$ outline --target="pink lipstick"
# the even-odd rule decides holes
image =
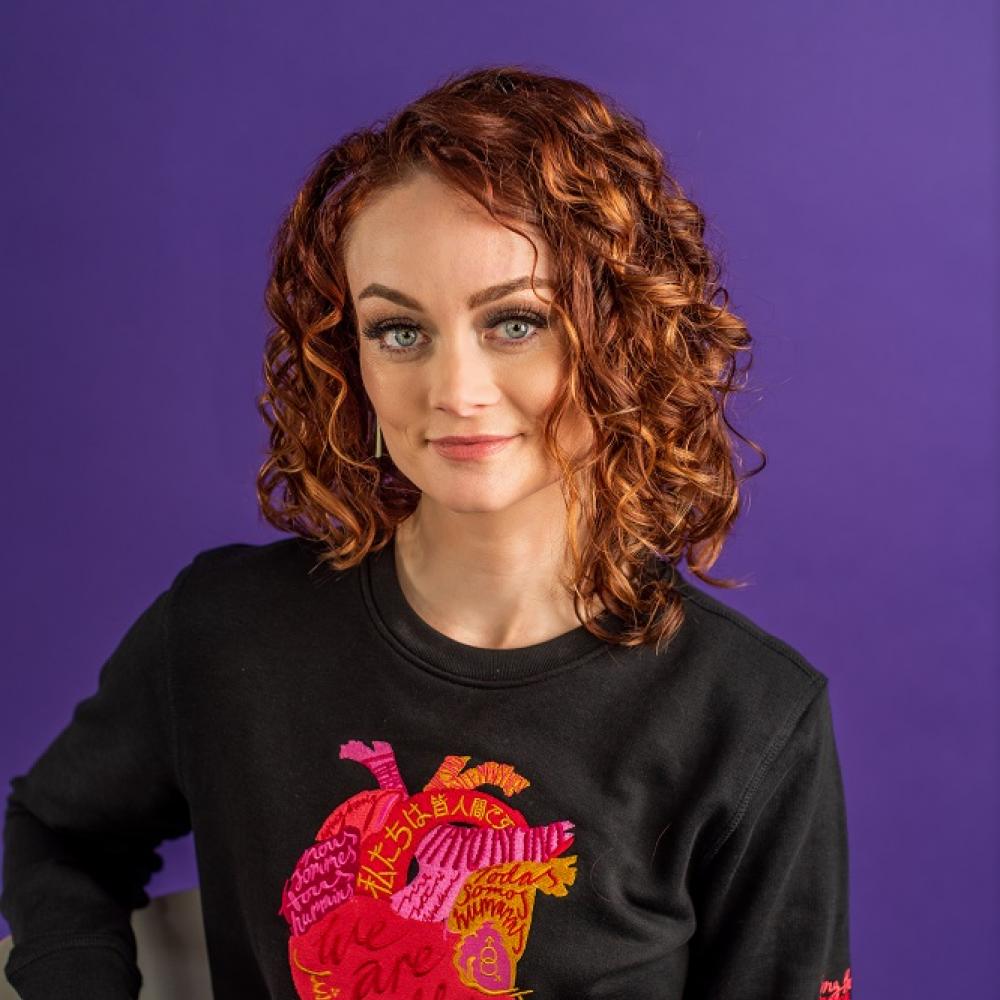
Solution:
[[[433,446],[443,457],[460,460],[480,459],[499,452],[520,435],[502,437],[486,435],[475,435],[466,437],[456,436],[444,437],[435,439],[430,442]]]

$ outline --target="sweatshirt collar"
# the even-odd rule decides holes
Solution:
[[[394,537],[382,550],[370,553],[362,563],[361,578],[365,601],[376,625],[391,643],[397,645],[421,666],[443,676],[490,686],[523,682],[572,667],[597,656],[610,645],[580,625],[552,639],[524,647],[496,649],[473,646],[458,641],[438,631],[421,618],[409,604],[400,586],[395,563],[395,541]],[[602,612],[601,623],[610,630],[621,626],[620,619],[608,612]]]

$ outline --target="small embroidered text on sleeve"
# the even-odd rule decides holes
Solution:
[[[842,980],[824,980],[821,984],[818,1000],[850,1000],[851,996],[852,980],[849,966],[845,971]]]

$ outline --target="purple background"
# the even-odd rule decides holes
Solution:
[[[747,590],[713,592],[789,642],[829,676],[848,803],[851,847],[853,971],[863,997],[986,996],[997,980],[990,954],[998,929],[997,356],[997,24],[988,3],[787,2],[774,4],[404,4],[250,4],[4,3],[2,11],[4,370],[8,446],[0,782],[26,769],[95,687],[99,667],[130,623],[199,548],[277,536],[258,516],[252,483],[267,439],[254,409],[267,321],[262,304],[269,240],[312,159],[344,132],[392,111],[452,71],[506,60],[583,79],[640,116],[709,220],[715,245],[724,247],[727,286],[757,341],[752,394],[738,402],[732,421],[768,451],[769,465],[749,486],[750,504],[715,572],[749,578]],[[153,896],[196,884],[189,838],[163,846],[166,865],[149,886]]]

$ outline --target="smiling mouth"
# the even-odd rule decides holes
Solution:
[[[437,443],[443,445],[452,445],[473,444],[492,441],[503,440],[507,440],[516,435],[473,435],[471,436],[447,436],[434,439],[430,439],[433,443]]]
[[[521,435],[503,437],[487,436],[479,436],[472,438],[443,438],[431,440],[430,443],[444,458],[463,460],[484,458],[500,451]]]

